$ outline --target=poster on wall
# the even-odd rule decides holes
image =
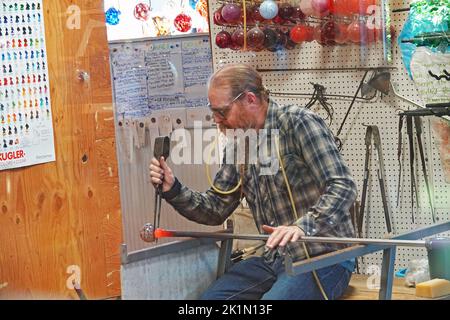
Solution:
[[[174,108],[203,107],[207,106],[207,82],[212,73],[212,55],[208,35],[202,35],[183,38],[165,39],[118,44],[110,44],[114,88],[115,108],[117,114],[120,119],[141,117],[149,115],[153,111]]]
[[[54,139],[51,110],[47,57],[45,42],[45,33],[42,0],[18,0],[14,1],[6,0],[0,0],[0,117],[1,138],[0,153],[0,170],[11,169],[55,161]]]
[[[208,9],[207,0],[104,0],[105,22],[106,20],[108,40],[112,41],[136,39],[144,38],[165,37],[209,32],[208,17]]]

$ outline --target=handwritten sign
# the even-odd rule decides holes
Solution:
[[[205,107],[207,103],[207,82],[212,73],[212,55],[208,36],[194,36],[196,37],[147,41],[128,44],[110,44],[115,94],[115,106],[117,114],[126,118],[133,118],[146,116],[155,110],[178,108]]]

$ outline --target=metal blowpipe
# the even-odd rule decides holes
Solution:
[[[320,237],[303,236],[298,241],[302,242],[319,243],[331,243],[354,244],[362,244],[366,245],[373,244],[378,245],[393,246],[416,247],[426,247],[426,241],[420,240],[405,240],[383,239],[355,238]],[[176,237],[204,238],[223,239],[259,240],[265,241],[269,239],[269,235],[244,234],[240,234],[209,232],[200,232],[180,231],[160,229],[156,229],[154,234],[155,238]]]

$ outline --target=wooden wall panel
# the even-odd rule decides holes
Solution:
[[[56,162],[37,166],[0,172],[0,299],[19,298],[70,298],[78,299],[75,292],[67,288],[66,283],[71,274],[67,273],[69,266],[79,266],[81,270],[81,286],[88,298],[97,299],[120,295],[120,245],[122,241],[120,203],[108,52],[102,0],[84,1],[44,0],[44,11],[56,152]],[[67,7],[77,5],[81,11],[81,29],[70,30],[66,27]],[[90,76],[89,81],[77,81],[77,70],[85,70]]]

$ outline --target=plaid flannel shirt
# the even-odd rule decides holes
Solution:
[[[315,113],[307,109],[292,105],[281,107],[271,100],[270,101],[265,122],[265,129],[279,129],[279,149],[294,200],[298,217],[294,214],[282,171],[280,169],[275,175],[259,175],[261,167],[257,164],[249,164],[243,175],[243,193],[253,214],[258,230],[262,233],[262,225],[276,226],[287,225],[297,225],[309,236],[340,237],[354,237],[355,233],[349,210],[356,197],[356,185],[347,166],[337,148],[333,135],[323,120]],[[188,219],[205,225],[220,225],[231,215],[240,203],[241,189],[229,195],[218,194],[212,188],[205,192],[194,191],[183,185],[177,179],[172,189],[162,196],[182,215]],[[221,190],[230,190],[237,185],[242,173],[236,164],[224,164],[215,176],[214,185]],[[341,249],[347,245],[335,244],[307,243],[309,255],[313,256]],[[287,252],[296,261],[306,258],[302,244],[297,242],[286,245]]]

